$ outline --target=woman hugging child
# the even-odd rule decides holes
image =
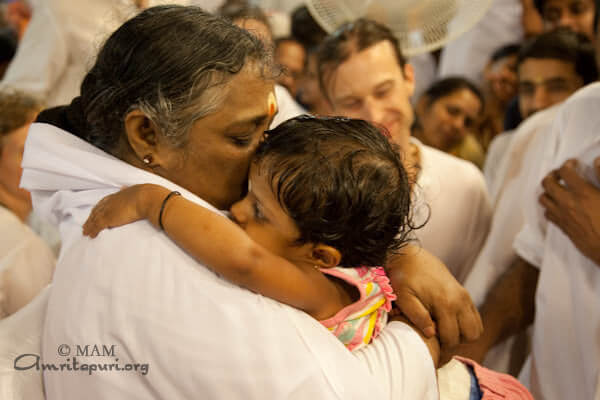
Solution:
[[[266,132],[250,167],[248,194],[231,208],[232,221],[157,185],[136,185],[106,197],[97,204],[84,226],[84,234],[95,237],[101,230],[147,219],[200,262],[233,283],[304,311],[319,321],[343,342],[348,349],[354,351],[371,342],[387,322],[395,295],[383,268],[387,258],[408,242],[413,226],[411,222],[411,187],[398,151],[377,128],[362,120],[300,116]],[[440,351],[435,339],[425,340],[436,364]]]
[[[247,196],[232,206],[231,213],[234,223],[157,185],[136,185],[106,197],[94,209],[84,227],[84,234],[94,237],[104,228],[118,226],[147,218],[199,261],[233,283],[306,312],[329,328],[349,349],[354,350],[371,341],[385,324],[395,296],[383,269],[387,256],[404,245],[412,228],[410,222],[410,186],[398,152],[377,129],[365,121],[340,118],[316,118],[303,116],[291,120],[268,132],[257,150],[249,171],[249,186]]]

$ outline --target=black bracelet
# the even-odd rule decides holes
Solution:
[[[158,221],[160,229],[164,231],[164,227],[162,221],[163,214],[166,204],[171,197],[176,195],[181,197],[181,193],[177,191],[172,191],[167,195],[163,201],[160,209]]]

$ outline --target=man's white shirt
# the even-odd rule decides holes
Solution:
[[[561,109],[543,147],[539,149],[542,156],[540,163],[532,173],[533,178],[529,183],[530,191],[526,194],[525,225],[515,240],[514,246],[517,253],[531,264],[539,268],[540,272],[536,295],[536,308],[531,359],[521,378],[528,383],[535,398],[552,399],[576,398],[581,399],[598,399],[600,359],[600,267],[584,256],[562,232],[558,227],[546,221],[542,209],[537,200],[542,191],[540,183],[544,176],[570,158],[578,158],[581,168],[581,174],[599,188],[600,183],[593,172],[593,162],[600,154],[600,84],[592,84],[582,89],[568,99]]]

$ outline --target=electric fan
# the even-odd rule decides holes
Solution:
[[[334,32],[341,24],[363,17],[370,18],[386,25],[395,33],[399,40],[404,54],[408,56],[412,56],[437,49],[468,30],[482,17],[491,4],[493,0],[307,0],[307,7],[317,22],[329,33]]]

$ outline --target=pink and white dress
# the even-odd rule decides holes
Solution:
[[[385,271],[382,267],[368,267],[348,268],[337,267],[320,270],[325,274],[336,277],[356,287],[360,294],[359,300],[342,309],[334,316],[320,322],[334,334],[352,352],[370,343],[372,339],[376,337],[387,322],[388,314],[392,306],[391,302],[396,299]]]

